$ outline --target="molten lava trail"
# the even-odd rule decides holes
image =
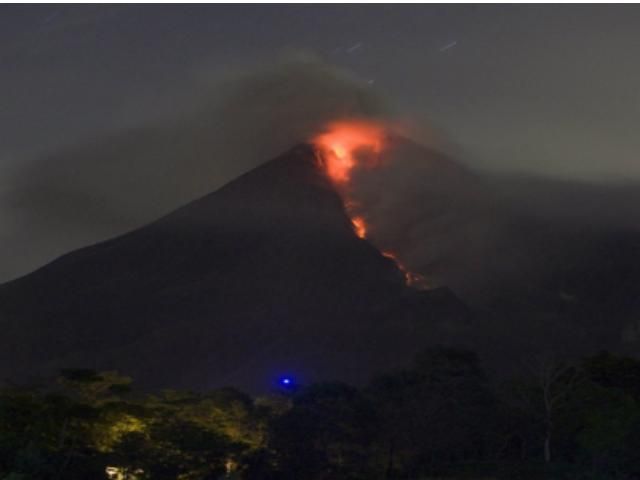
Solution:
[[[345,210],[351,221],[354,231],[359,238],[366,239],[368,230],[366,219],[358,204],[351,196],[351,183],[354,170],[361,168],[373,168],[379,165],[379,155],[383,150],[388,136],[386,127],[378,122],[359,120],[343,120],[329,123],[324,130],[313,138],[311,142],[319,152],[320,164],[342,197]],[[427,288],[426,279],[421,275],[409,271],[393,252],[382,252],[384,256],[394,261],[397,266],[404,274],[407,285],[421,289]],[[358,155],[366,151],[367,155]]]

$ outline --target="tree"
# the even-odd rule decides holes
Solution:
[[[573,362],[562,361],[550,352],[544,352],[530,356],[523,361],[527,375],[525,381],[517,381],[512,384],[513,392],[517,401],[533,418],[542,423],[543,453],[544,462],[548,464],[552,461],[552,443],[555,427],[555,419],[559,410],[565,405],[576,388],[584,379],[581,369]]]
[[[72,468],[79,473],[95,469],[95,451],[90,447],[92,426],[98,417],[95,409],[66,396],[37,389],[13,388],[4,390],[0,395],[0,420],[3,426],[0,435],[2,465],[2,470],[22,474],[34,479],[62,479]]]
[[[403,471],[406,475],[435,474],[453,468],[458,464],[480,461],[495,449],[495,439],[491,437],[497,432],[497,404],[476,355],[472,352],[453,348],[436,347],[427,350],[417,356],[412,368],[391,374],[381,376],[374,380],[369,390],[384,424],[384,441],[387,454],[386,477],[390,478]]]
[[[299,479],[351,479],[370,478],[371,456],[376,428],[376,418],[372,407],[366,397],[356,389],[341,383],[315,384],[302,390],[294,397],[292,408],[275,420],[270,431],[272,447],[284,478]]]
[[[592,469],[601,474],[615,472],[625,472],[629,477],[633,475],[640,476],[640,454],[638,453],[640,424],[640,361],[631,358],[616,356],[606,352],[602,352],[594,356],[586,358],[582,363],[585,381],[581,386],[571,407],[575,427],[575,437],[577,445],[588,453]]]

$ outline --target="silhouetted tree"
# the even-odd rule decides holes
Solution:
[[[271,446],[275,449],[277,461],[281,469],[282,478],[301,479],[369,479],[372,460],[371,455],[375,439],[376,421],[373,409],[365,396],[355,388],[339,383],[313,385],[302,390],[293,398],[293,407],[275,421],[271,430]]]
[[[428,474],[441,472],[456,463],[479,462],[496,448],[497,438],[492,438],[497,432],[498,413],[497,404],[475,353],[456,349],[439,347],[427,350],[417,357],[411,369],[381,376],[374,380],[369,390],[383,420],[387,455],[386,477],[391,479],[395,472],[404,472],[408,475]]]

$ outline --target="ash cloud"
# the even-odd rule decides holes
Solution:
[[[628,255],[633,254],[626,238],[637,238],[640,228],[640,188],[636,185],[600,184],[526,176],[498,175],[470,168],[436,145],[426,146],[404,137],[393,137],[383,155],[380,168],[371,170],[362,169],[355,178],[352,195],[369,224],[368,238],[381,249],[395,252],[407,269],[424,275],[432,286],[449,286],[469,304],[486,306],[505,301],[520,303],[517,308],[526,308],[527,303],[547,305],[574,301],[573,285],[581,282],[575,278],[578,270],[590,276],[604,261],[612,265],[616,262],[605,258],[608,240],[620,241]],[[581,287],[576,287],[582,300],[591,294]]]
[[[0,264],[0,282],[24,274],[68,251],[124,232],[142,225],[190,201],[216,189],[228,181],[305,140],[330,119],[347,116],[365,116],[382,117],[388,113],[384,103],[365,82],[306,53],[287,52],[275,61],[257,68],[237,68],[223,78],[199,70],[197,78],[165,103],[176,105],[174,112],[156,121],[62,149],[16,168],[5,180],[1,194],[2,241],[6,253]]]
[[[419,144],[405,137],[397,136],[391,138],[380,160],[381,166],[377,169],[359,171],[355,178],[352,194],[369,225],[369,237],[381,250],[392,251],[409,270],[424,275],[431,287],[448,286],[467,300],[483,297],[498,286],[494,281],[507,273],[509,263],[500,260],[508,251],[510,241],[504,216],[498,200],[478,175],[459,163],[442,151]]]
[[[308,54],[288,54],[274,63],[255,68],[239,68],[225,78],[211,81],[200,71],[201,79],[186,86],[166,103],[175,105],[175,112],[159,120],[58,151],[21,167],[2,187],[2,242],[6,252],[0,267],[0,281],[19,276],[71,250],[133,229],[217,188],[246,171],[309,138],[330,120],[347,117],[365,117],[388,120],[393,116],[390,108],[369,84]],[[537,247],[561,241],[547,233],[562,237],[582,228],[636,229],[640,225],[639,190],[629,185],[621,187],[484,174],[459,163],[443,152],[451,150],[429,126],[419,126],[423,131],[413,138],[423,146],[403,138],[393,139],[384,168],[359,175],[354,186],[370,224],[370,238],[381,249],[395,251],[410,269],[424,274],[433,285],[449,285],[466,300],[488,299],[497,291],[505,295],[517,285],[521,292],[537,281],[549,264]]]

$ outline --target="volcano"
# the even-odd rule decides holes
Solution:
[[[52,374],[61,368],[118,369],[146,387],[207,389],[230,384],[251,390],[265,389],[281,374],[293,375],[303,382],[333,378],[361,384],[375,371],[404,363],[428,343],[437,342],[469,320],[467,309],[447,288],[419,291],[406,285],[404,273],[393,260],[359,236],[339,194],[318,164],[317,151],[304,143],[236,179],[219,190],[193,202],[144,227],[108,241],[74,251],[24,277],[0,286],[0,376],[9,380]]]

